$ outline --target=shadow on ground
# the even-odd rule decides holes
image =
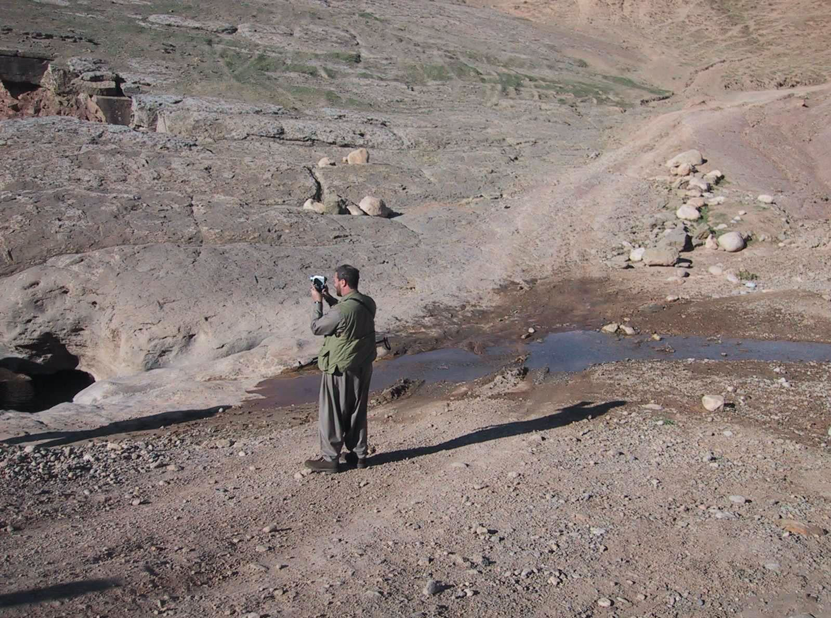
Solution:
[[[589,418],[597,418],[617,407],[626,405],[626,401],[612,401],[603,403],[581,402],[544,417],[486,427],[473,432],[435,445],[404,449],[383,453],[373,456],[370,461],[372,466],[392,463],[484,442],[562,427]]]
[[[134,419],[114,422],[104,426],[88,430],[53,432],[47,432],[14,437],[2,441],[3,444],[15,444],[45,441],[39,446],[46,447],[62,446],[85,440],[104,437],[127,432],[153,430],[168,426],[211,417],[220,411],[229,409],[231,405],[223,405],[204,409],[171,411]]]
[[[75,597],[94,592],[98,592],[120,586],[120,581],[113,579],[96,579],[94,580],[82,580],[40,588],[36,588],[4,594],[0,594],[0,607],[12,607],[21,605],[42,603],[42,602]]]

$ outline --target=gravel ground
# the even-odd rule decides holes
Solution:
[[[828,530],[831,526],[827,430],[831,417],[826,395],[829,365],[791,365],[722,361],[716,375],[710,362],[624,362],[542,380],[535,373],[507,389],[472,388],[467,395],[413,397],[376,406],[369,413],[374,466],[330,476],[303,475],[300,462],[315,451],[315,424],[280,423],[273,411],[230,410],[206,420],[74,443],[85,434],[52,436],[53,448],[5,444],[1,455],[4,594],[0,603],[17,616],[131,616],[278,615],[481,616],[550,615],[585,616],[827,616],[829,604]],[[699,406],[702,393],[725,394],[728,408],[711,414]]]

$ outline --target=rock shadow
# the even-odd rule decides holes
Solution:
[[[88,430],[48,432],[19,436],[0,441],[3,444],[19,444],[29,442],[38,442],[46,440],[40,447],[48,447],[63,446],[85,440],[104,437],[127,432],[153,430],[168,426],[211,417],[220,412],[233,407],[229,405],[222,405],[204,409],[171,411],[143,417],[114,422],[104,426]]]
[[[372,466],[392,463],[462,447],[520,435],[562,427],[589,418],[596,418],[605,414],[614,408],[624,406],[627,402],[619,400],[596,404],[584,401],[564,408],[558,412],[544,417],[486,427],[473,432],[435,445],[403,449],[373,455],[369,461]]]
[[[94,592],[100,592],[111,588],[120,586],[120,581],[113,579],[96,579],[92,580],[81,580],[40,588],[35,588],[12,593],[0,594],[0,608],[42,603],[48,601],[71,598]]]

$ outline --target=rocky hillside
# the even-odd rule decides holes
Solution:
[[[38,362],[51,369],[79,368],[101,381],[155,369],[183,370],[198,381],[269,375],[311,357],[315,351],[305,324],[307,276],[349,261],[363,270],[366,290],[380,298],[382,329],[400,330],[430,305],[451,305],[511,278],[518,271],[511,255],[494,260],[494,252],[509,252],[519,213],[509,201],[594,157],[603,147],[604,129],[620,124],[627,109],[639,114],[639,100],[662,92],[644,84],[619,82],[558,51],[557,41],[521,20],[459,5],[380,4],[361,12],[319,5],[265,6],[255,17],[231,8],[218,22],[183,6],[174,13],[148,3],[136,6],[137,15],[105,8],[81,18],[71,6],[47,7],[62,18],[47,28],[38,3],[16,14],[17,24],[3,30],[1,42],[35,58],[81,53],[105,56],[106,62],[72,59],[45,60],[34,78],[13,73],[18,57],[4,57],[8,120],[0,125],[2,149],[16,154],[0,163],[4,210],[2,272],[3,355]],[[385,201],[393,218],[349,216],[367,195]],[[83,402],[93,405],[120,392],[118,383],[100,384]],[[347,154],[363,147],[370,159],[344,163]],[[120,109],[125,98],[131,109],[113,121],[106,105]],[[29,118],[57,113],[84,119]]]

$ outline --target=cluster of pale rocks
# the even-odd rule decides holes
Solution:
[[[382,199],[372,196],[365,196],[357,205],[346,200],[335,194],[329,194],[324,197],[322,202],[310,198],[304,203],[303,208],[321,214],[331,214],[335,215],[346,214],[361,216],[371,216],[388,218],[394,214]],[[369,151],[365,148],[361,148],[351,152],[347,156],[342,158],[342,163],[348,165],[365,165],[369,163]],[[328,157],[322,157],[317,164],[318,168],[334,167],[337,163]]]
[[[682,270],[690,266],[690,260],[679,260],[680,253],[692,251],[696,247],[702,246],[709,250],[735,253],[745,249],[750,235],[735,231],[725,231],[729,226],[723,222],[713,229],[703,220],[702,208],[720,206],[726,202],[725,195],[715,195],[717,185],[724,179],[724,174],[716,169],[702,174],[698,168],[706,162],[699,150],[689,150],[674,157],[665,163],[671,175],[658,176],[654,180],[667,184],[685,202],[674,212],[664,212],[654,215],[652,222],[654,247],[636,246],[624,242],[628,252],[613,257],[609,263],[612,267],[627,268],[634,264],[641,263],[646,266],[677,267],[675,277],[684,278],[688,274]],[[760,194],[758,201],[765,204],[774,204],[773,196]],[[739,223],[747,213],[743,209],[731,220],[732,224]]]

